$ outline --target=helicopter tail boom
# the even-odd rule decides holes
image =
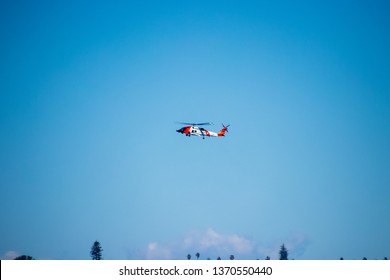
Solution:
[[[219,136],[217,137],[225,136],[225,133],[229,131],[228,130],[229,125],[225,126],[222,124],[223,127],[221,131],[217,134]]]

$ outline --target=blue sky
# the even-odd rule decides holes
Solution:
[[[50,1],[3,1],[0,5],[1,58],[0,71],[0,189],[0,258],[7,259],[24,253],[39,259],[88,259],[91,246],[96,239],[102,243],[104,259],[183,259],[199,251],[202,258],[227,258],[232,253],[238,259],[276,258],[281,244],[285,243],[291,258],[300,259],[380,259],[390,255],[390,203],[390,139],[389,4],[385,1],[323,1],[316,3],[280,1],[116,1],[102,4],[95,1],[68,1],[61,3]],[[179,135],[177,121],[215,123],[207,129],[219,131],[222,123],[231,125],[227,137],[208,139]]]

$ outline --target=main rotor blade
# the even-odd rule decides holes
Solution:
[[[196,126],[203,125],[211,125],[214,124],[210,122],[202,123],[193,123],[181,122],[177,122],[181,124]]]

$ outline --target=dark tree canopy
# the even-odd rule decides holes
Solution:
[[[17,257],[13,260],[34,260],[34,258],[30,256],[24,255],[22,255]]]
[[[281,247],[280,251],[279,252],[279,257],[280,255],[279,259],[282,260],[288,260],[288,252],[284,244]]]
[[[200,253],[198,251],[196,254],[197,259],[199,259],[200,255]]]
[[[102,253],[103,249],[101,247],[100,242],[96,241],[95,241],[91,249],[90,253],[92,260],[102,260]]]
[[[187,256],[188,261],[189,260],[191,259],[191,255],[189,253]]]

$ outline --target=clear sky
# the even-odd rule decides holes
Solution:
[[[390,58],[390,6],[387,1],[284,1],[108,1],[1,1],[0,8],[0,258],[5,259],[26,253],[37,259],[90,259],[89,252],[95,239],[102,243],[104,259],[185,259],[188,254],[201,253],[201,259],[221,257],[225,259],[232,254],[238,259],[277,258],[280,246],[284,243],[293,259],[382,259],[390,256]],[[177,122],[214,122],[207,129],[219,131],[223,125],[231,124],[226,137],[205,139],[178,134],[175,130],[181,127]]]

